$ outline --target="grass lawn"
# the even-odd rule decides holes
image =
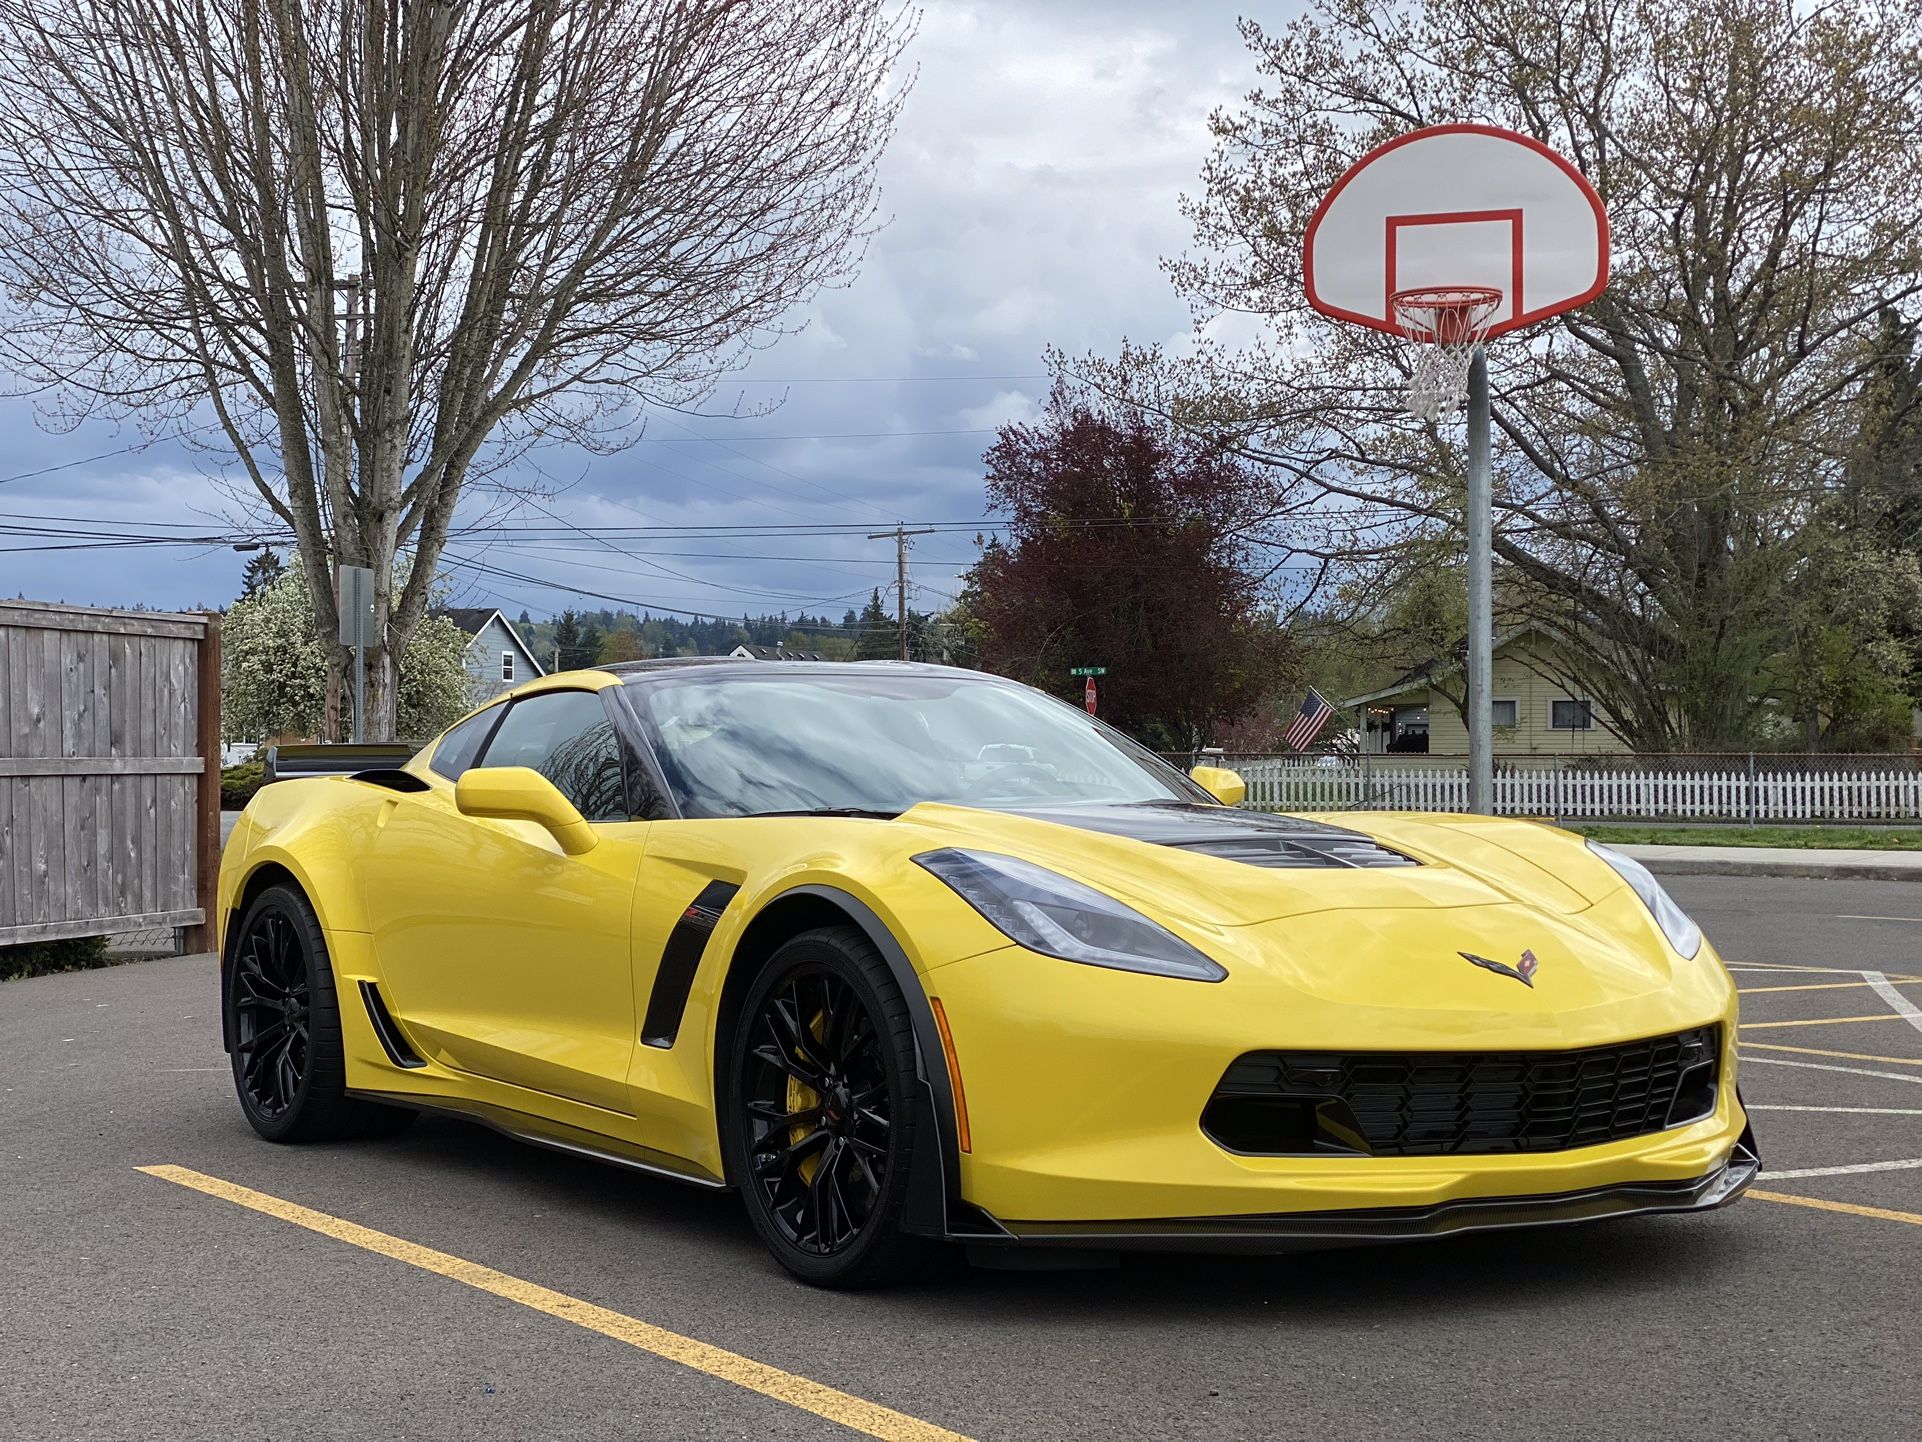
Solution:
[[[1687,826],[1580,824],[1567,828],[1603,843],[1626,844],[1771,847],[1807,849],[1860,849],[1922,851],[1922,827],[1882,828],[1812,825],[1796,826]]]

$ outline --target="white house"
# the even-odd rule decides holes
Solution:
[[[473,701],[478,704],[520,683],[546,673],[515,628],[496,607],[447,607],[433,613],[447,618],[470,637],[464,657],[469,675]]]

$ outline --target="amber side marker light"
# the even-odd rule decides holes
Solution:
[[[971,1154],[971,1133],[961,1074],[955,1047],[945,1010],[939,998],[931,998],[931,1004],[943,1047],[946,1065],[955,1102],[956,1122],[959,1146],[962,1152]]]

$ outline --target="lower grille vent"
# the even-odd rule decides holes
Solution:
[[[1347,1153],[1386,1156],[1551,1152],[1645,1135],[1704,1118],[1715,1110],[1719,1069],[1720,1028],[1712,1026],[1649,1040],[1563,1052],[1467,1053],[1339,1053],[1259,1052],[1242,1056],[1226,1072],[1202,1117],[1204,1131],[1232,1152],[1263,1155]]]

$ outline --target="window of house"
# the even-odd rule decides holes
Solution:
[[[627,813],[620,748],[611,717],[598,693],[577,691],[545,692],[514,703],[485,749],[485,766],[526,766],[542,774],[568,798],[588,821],[625,820]]]
[[[1592,705],[1588,700],[1558,699],[1552,702],[1551,728],[1561,730],[1587,730],[1593,727]]]
[[[1492,725],[1496,728],[1515,729],[1519,724],[1519,704],[1516,698],[1495,698],[1491,700],[1492,716]]]
[[[501,681],[506,682],[513,682],[515,678],[515,670],[514,657],[512,651],[502,651],[501,656]]]

